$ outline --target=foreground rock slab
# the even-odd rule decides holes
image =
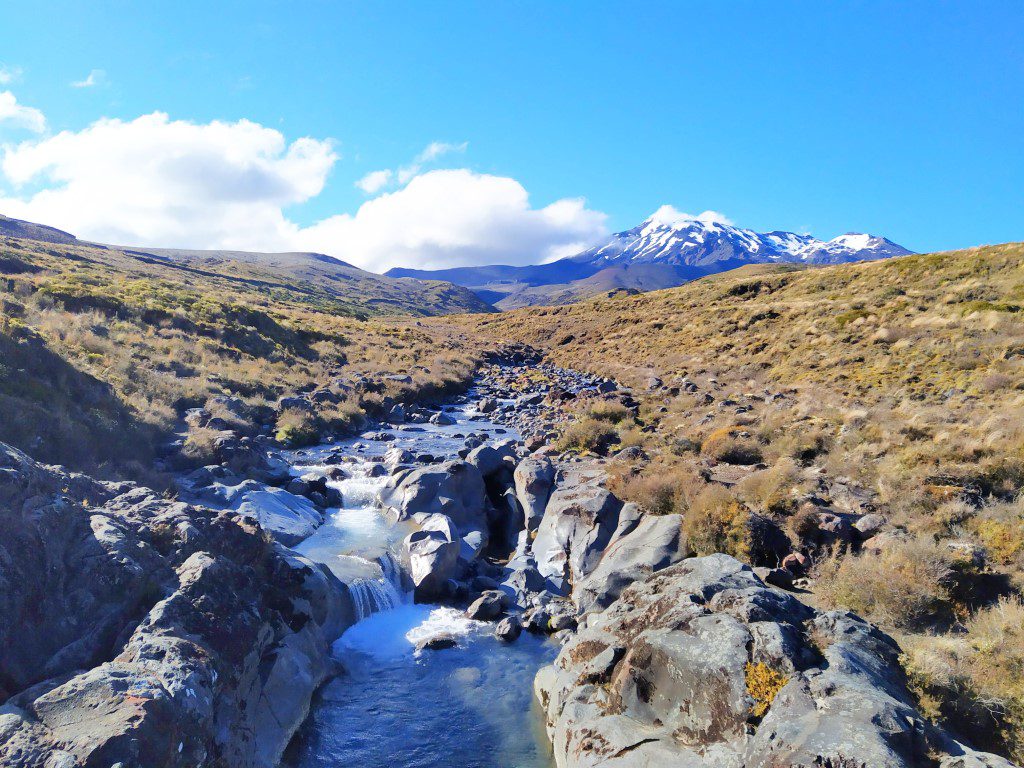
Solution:
[[[589,615],[587,622],[564,646],[554,664],[540,670],[535,682],[559,768],[682,766],[736,768],[768,768],[825,766],[894,768],[929,765],[1006,767],[1012,764],[996,756],[971,751],[931,725],[917,712],[898,663],[899,649],[891,638],[849,612],[818,613],[787,593],[768,587],[746,566],[725,555],[687,559],[626,587],[606,611]]]
[[[0,765],[26,767],[122,766],[136,768],[183,768],[201,765],[272,767],[306,714],[314,690],[333,670],[328,643],[354,620],[350,596],[331,573],[282,547],[243,514],[195,507],[169,500],[131,483],[103,483],[39,463],[0,443],[0,615],[6,619],[0,626]]]

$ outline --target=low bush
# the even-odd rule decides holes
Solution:
[[[599,400],[592,405],[586,410],[590,417],[602,421],[606,421],[615,424],[631,418],[632,414],[629,408],[616,401],[606,400]]]
[[[746,507],[722,486],[709,486],[693,499],[684,515],[683,527],[687,548],[692,554],[701,556],[721,552],[745,561],[749,559],[750,547],[748,523],[750,515]]]
[[[320,417],[328,430],[339,435],[353,434],[361,430],[365,426],[367,419],[364,411],[357,402],[349,401],[344,401],[337,404],[328,406],[321,410]]]
[[[204,466],[218,462],[216,442],[222,436],[221,432],[203,427],[190,429],[182,448],[181,453],[184,458],[196,466]]]
[[[315,415],[304,409],[290,408],[281,411],[277,418],[275,433],[275,439],[289,447],[300,447],[314,444],[318,441],[320,434],[320,423]]]
[[[922,709],[931,719],[942,722],[980,748],[1004,754],[1019,763],[1024,761],[1024,606],[1019,597],[1010,597],[981,610],[965,623],[962,634],[944,636],[922,635],[904,636],[899,639],[905,652],[902,660],[912,688],[918,696]]]
[[[828,607],[848,609],[872,621],[901,629],[919,629],[928,626],[941,626],[953,617],[952,590],[956,574],[955,563],[948,549],[925,537],[892,542],[878,555],[834,555],[819,564],[816,575],[815,592]]]
[[[692,467],[668,467],[658,464],[646,466],[641,472],[622,473],[612,470],[610,478],[610,489],[623,500],[632,502],[655,514],[670,514],[676,512],[685,512],[691,502],[708,485]]]
[[[793,491],[801,481],[800,470],[792,459],[784,458],[768,469],[756,472],[743,479],[737,486],[737,493],[744,502],[773,515],[790,515],[795,511],[796,501]]]
[[[753,701],[751,708],[751,715],[756,718],[761,718],[766,714],[778,692],[783,688],[788,681],[788,676],[776,670],[772,669],[762,662],[752,663],[745,664],[745,681],[747,692]]]
[[[558,450],[579,453],[603,453],[609,445],[617,440],[617,433],[613,425],[608,422],[588,417],[570,423],[563,432],[557,444]]]
[[[741,431],[735,427],[724,427],[714,431],[706,437],[701,446],[702,453],[713,460],[732,464],[748,465],[760,462],[762,458],[761,450],[757,443],[747,437],[743,437]]]

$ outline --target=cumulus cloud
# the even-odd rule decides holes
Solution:
[[[4,213],[57,226],[93,240],[150,246],[281,248],[292,237],[295,227],[284,217],[283,209],[319,194],[337,157],[330,142],[303,138],[288,144],[280,132],[246,120],[203,124],[172,120],[159,111],[130,121],[103,119],[78,132],[69,131],[6,148],[2,164],[3,175],[14,185],[14,196],[0,200]]]
[[[105,71],[101,69],[92,69],[84,80],[70,82],[71,87],[78,88],[91,88],[101,84],[105,78]]]
[[[533,263],[578,251],[606,234],[605,214],[589,209],[582,199],[563,199],[535,209],[525,188],[515,179],[464,170],[434,170],[413,175],[404,186],[363,203],[354,213],[334,215],[305,227],[289,217],[293,208],[320,194],[338,158],[331,141],[303,137],[289,143],[279,131],[248,121],[199,123],[176,120],[158,112],[130,120],[102,119],[79,131],[67,131],[5,147],[0,174],[13,191],[0,194],[0,213],[64,228],[85,239],[116,244],[267,251],[308,250],[325,253],[377,272],[396,266],[435,268],[488,263]],[[431,144],[418,156],[424,163],[452,150]]]
[[[0,91],[0,124],[6,123],[13,126],[26,129],[36,133],[42,133],[46,128],[46,122],[44,114],[39,109],[20,104],[14,94],[9,91]]]
[[[719,212],[708,210],[696,215],[683,212],[670,205],[663,205],[649,217],[648,221],[657,224],[671,225],[694,221],[698,221],[728,225],[735,224],[729,218]]]
[[[382,271],[395,266],[438,268],[493,263],[516,264],[534,263],[583,248],[606,234],[605,214],[587,208],[583,199],[563,199],[542,208],[532,208],[526,189],[512,178],[477,173],[464,169],[430,171],[413,177],[405,187],[364,203],[354,215],[336,215],[297,232],[297,241],[303,249],[323,251],[353,263]]]

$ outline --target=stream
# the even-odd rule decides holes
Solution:
[[[333,652],[345,671],[326,685],[314,700],[310,715],[289,747],[282,764],[288,768],[343,766],[403,768],[548,768],[553,765],[541,714],[533,699],[532,684],[538,668],[554,659],[558,645],[545,638],[524,633],[515,643],[504,644],[493,637],[494,624],[469,620],[459,608],[413,603],[411,594],[403,588],[397,554],[403,538],[412,530],[407,523],[392,524],[375,508],[374,499],[388,478],[373,469],[393,445],[411,451],[418,463],[431,457],[454,458],[469,433],[485,436],[489,442],[518,437],[515,433],[472,412],[466,404],[444,407],[453,425],[401,425],[389,429],[393,442],[356,438],[292,454],[296,474],[338,466],[347,476],[329,483],[342,493],[343,507],[331,511],[325,524],[294,549],[328,566],[351,588],[359,620],[334,643]],[[456,648],[416,651],[417,643],[439,635],[457,638]]]

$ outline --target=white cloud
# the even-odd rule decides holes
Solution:
[[[329,254],[377,272],[396,266],[432,268],[491,263],[531,263],[578,251],[606,234],[605,214],[587,208],[583,199],[563,199],[541,208],[531,207],[526,189],[514,179],[459,170],[434,170],[414,176],[404,187],[366,202],[353,214],[335,215],[303,228],[284,212],[320,194],[338,158],[331,141],[304,138],[288,143],[280,132],[249,121],[198,123],[174,120],[159,111],[133,120],[102,119],[85,128],[4,147],[0,175],[15,191],[5,197],[0,191],[0,213],[56,226],[89,240],[129,245],[256,250],[311,250]],[[438,157],[442,150],[428,148],[420,155]]]
[[[386,188],[395,184],[402,186],[406,184],[422,172],[424,166],[434,162],[446,154],[465,152],[469,142],[453,143],[434,141],[429,144],[408,164],[395,169],[384,169],[371,172],[356,182],[356,186],[368,194],[375,194]]]
[[[105,79],[105,71],[101,69],[92,69],[85,79],[70,83],[71,87],[78,88],[90,88],[101,84]]]
[[[19,104],[16,97],[9,91],[0,91],[0,124],[7,123],[38,133],[45,131],[46,125],[45,117],[41,111],[35,108]]]
[[[14,82],[20,78],[22,70],[18,67],[13,67],[5,65],[0,65],[0,85],[6,85]]]
[[[362,267],[382,271],[395,266],[416,266],[422,268],[441,268],[479,264],[527,264],[549,259],[554,255],[577,252],[606,234],[605,214],[587,208],[583,199],[563,199],[542,208],[531,208],[526,189],[514,179],[458,169],[431,171],[414,177],[404,188],[365,202],[354,215],[336,215],[296,233],[300,248],[325,252]]]
[[[663,205],[649,217],[648,221],[658,224],[672,225],[692,221],[698,221],[728,225],[734,225],[733,221],[720,212],[708,210],[696,215],[683,212],[670,205]]]
[[[466,151],[468,147],[468,142],[463,142],[456,144],[436,141],[431,143],[416,157],[416,162],[423,163],[433,161],[446,154],[457,152],[461,153]]]
[[[375,194],[389,185],[393,176],[393,172],[388,169],[370,172],[358,180],[355,185],[364,192],[368,194]]]
[[[150,246],[280,248],[292,235],[295,227],[284,218],[283,209],[319,194],[337,157],[330,142],[303,138],[287,144],[281,133],[249,121],[198,123],[171,120],[159,111],[130,121],[103,118],[77,133],[71,131],[5,148],[2,173],[15,187],[15,196],[0,200],[0,209],[9,215],[53,225],[93,240]]]

